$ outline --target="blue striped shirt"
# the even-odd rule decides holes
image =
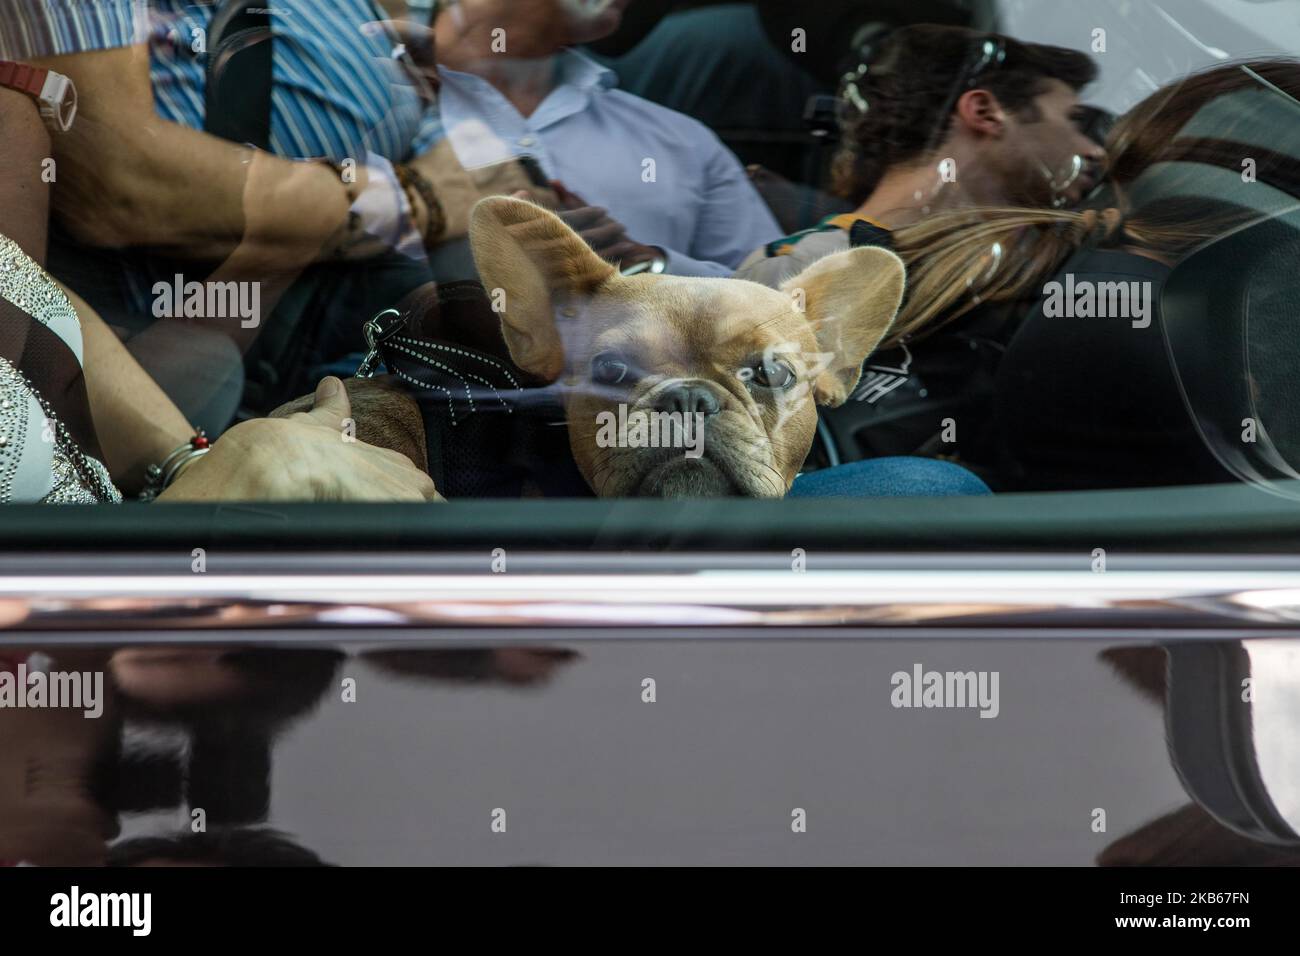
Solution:
[[[363,159],[369,150],[397,163],[427,151],[444,135],[436,106],[422,95],[393,54],[396,42],[385,30],[366,27],[388,17],[370,0],[267,0],[275,43],[272,102],[271,149],[278,155],[295,158]],[[148,44],[156,111],[165,119],[195,129],[203,129],[207,31],[218,5],[177,0],[0,0],[0,58],[16,60]]]

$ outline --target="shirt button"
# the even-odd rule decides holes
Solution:
[[[519,145],[526,148],[535,145],[536,139],[532,136],[526,135],[518,140]]]

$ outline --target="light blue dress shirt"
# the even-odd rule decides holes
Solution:
[[[477,75],[443,69],[440,101],[443,125],[462,165],[473,168],[524,155],[532,155],[549,178],[556,179],[624,225],[630,239],[666,250],[668,273],[691,276],[728,276],[752,250],[782,235],[781,229],[736,158],[709,128],[689,117],[614,88],[615,73],[571,49],[557,55],[557,84],[532,115],[525,118],[499,91]]]

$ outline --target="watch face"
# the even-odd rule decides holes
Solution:
[[[666,260],[663,255],[657,254],[651,258],[620,269],[621,275],[630,276],[644,273],[661,274],[666,270]]]
[[[41,111],[60,132],[67,132],[71,127],[76,115],[78,100],[75,85],[68,77],[52,72],[47,75],[40,97]]]
[[[64,96],[59,105],[58,120],[61,129],[65,132],[70,129],[76,116],[78,100],[75,86],[70,81]]]

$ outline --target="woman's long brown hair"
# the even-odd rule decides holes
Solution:
[[[1271,152],[1264,144],[1236,142],[1231,124],[1212,139],[1179,137],[1179,133],[1199,110],[1218,97],[1250,89],[1268,89],[1295,102],[1294,122],[1300,123],[1300,60],[1277,59],[1234,64],[1191,75],[1154,93],[1119,120],[1108,139],[1109,169],[1114,194],[1112,207],[1074,211],[1004,207],[971,208],[937,214],[893,233],[894,248],[908,266],[909,296],[886,344],[923,337],[984,303],[1028,299],[1077,250],[1089,244],[1131,247],[1170,261],[1258,217],[1259,213],[1214,211],[1200,200],[1172,199],[1131,210],[1126,195],[1129,186],[1154,164],[1183,161],[1212,165],[1241,172],[1243,157],[1256,159],[1258,180],[1296,196],[1300,204],[1300,157]]]

